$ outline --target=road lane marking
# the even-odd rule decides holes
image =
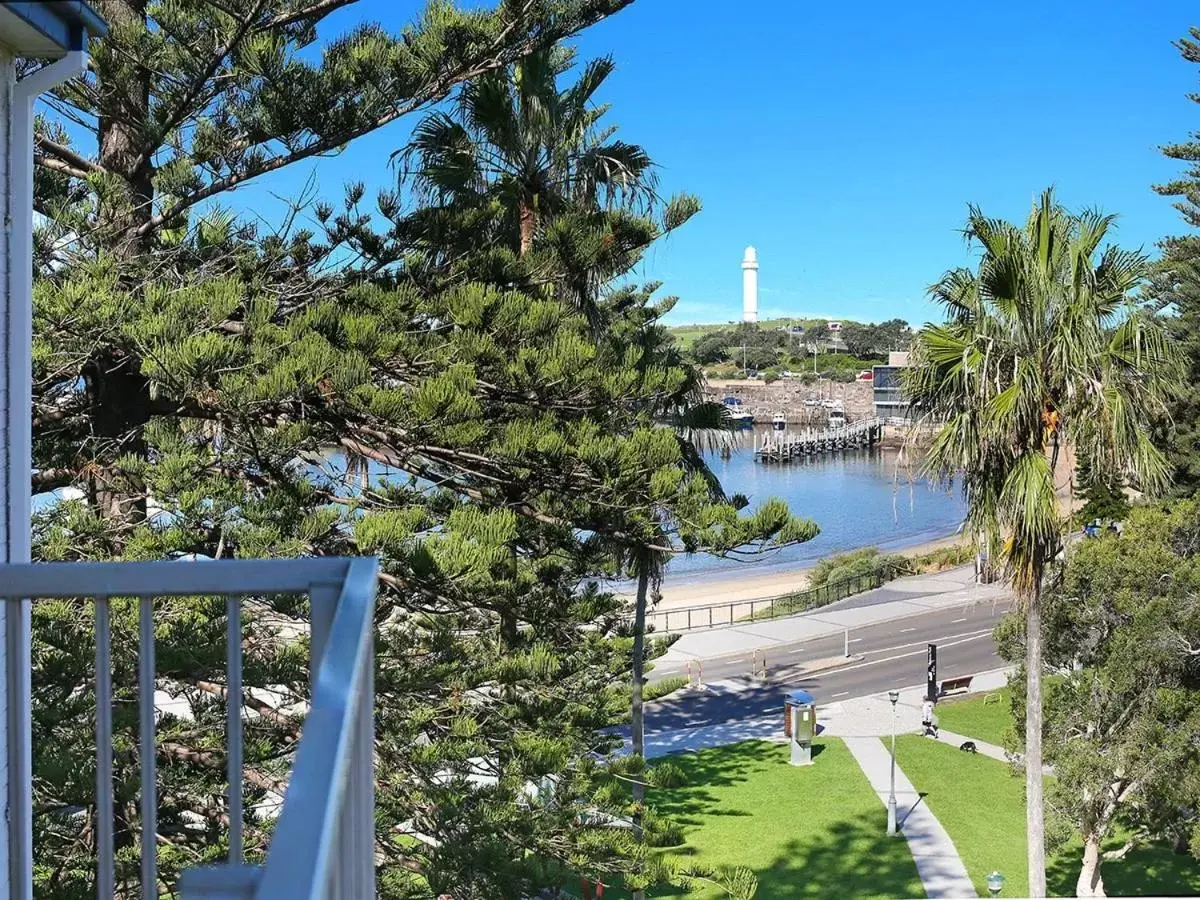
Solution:
[[[849,643],[853,643],[860,642],[865,639],[861,638],[854,638],[856,639],[851,639],[850,638]]]
[[[924,646],[928,643],[939,643],[943,641],[948,641],[966,637],[972,637],[985,634],[992,634],[991,629],[978,629],[972,631],[949,635],[931,638],[927,640],[923,639],[919,641],[883,648],[872,649],[868,648],[865,652],[874,653],[882,653],[905,649],[911,647]]]
[[[844,691],[831,695],[831,698],[835,698],[848,695],[851,691]]]
[[[794,650],[786,651],[789,655],[806,652],[808,648],[799,648]]]
[[[846,672],[910,657],[923,655],[928,651],[920,650],[862,663],[853,666],[843,667],[829,672],[829,676],[840,675]],[[973,641],[985,636],[989,636],[992,632],[988,631],[971,637],[967,637],[957,641],[940,645],[943,648],[955,646]]]
[[[914,628],[907,628],[905,629],[901,629],[900,633],[902,633],[911,632],[917,630]]]
[[[967,621],[967,617],[964,617],[952,620],[952,624],[963,622]]]

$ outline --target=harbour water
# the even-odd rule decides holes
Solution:
[[[677,584],[701,579],[718,571],[724,576],[740,571],[762,573],[807,567],[824,556],[864,546],[876,546],[885,551],[898,550],[953,535],[959,530],[966,510],[960,492],[938,488],[916,476],[916,467],[896,450],[877,447],[816,455],[783,463],[762,463],[753,459],[754,430],[739,433],[737,449],[726,459],[710,452],[707,459],[728,495],[746,494],[752,509],[773,496],[786,501],[793,513],[814,520],[822,531],[813,541],[747,558],[723,559],[703,554],[672,559],[667,568],[671,581]],[[43,509],[58,496],[77,496],[77,492],[38,495],[34,500],[35,512]],[[346,469],[340,453],[331,450],[326,463],[336,472]],[[370,478],[398,474],[371,463]],[[759,442],[770,428],[757,428]]]
[[[711,453],[707,459],[728,494],[745,493],[752,509],[772,496],[786,501],[793,513],[814,520],[822,531],[813,541],[769,553],[747,562],[700,555],[676,558],[667,567],[672,581],[680,582],[712,572],[733,570],[761,572],[803,567],[829,554],[872,545],[886,551],[914,546],[957,533],[965,514],[965,504],[958,489],[939,488],[918,477],[910,452],[903,460],[898,450],[878,448],[817,455],[784,463],[763,464],[752,459],[753,432],[740,434],[741,445],[727,460]]]

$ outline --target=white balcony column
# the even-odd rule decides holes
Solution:
[[[0,564],[28,563],[31,558],[33,195],[34,104],[41,94],[87,70],[87,32],[75,27],[67,53],[17,81],[12,53],[0,48],[0,188],[4,233],[0,240],[0,353]],[[0,820],[0,847],[7,862],[7,873],[0,886],[0,900],[32,900],[31,634],[29,602],[9,599],[0,618],[3,663],[0,667],[0,696],[4,702],[3,738],[0,742],[0,767],[6,778],[5,814]]]
[[[6,361],[11,353],[11,328],[9,311],[11,299],[12,165],[12,120],[13,90],[16,78],[14,57],[0,45],[0,220],[3,224],[0,234],[0,286],[3,290],[3,306],[0,316],[0,563],[20,561],[14,558],[10,538],[12,531],[12,509],[9,496],[10,464],[9,402],[10,388]],[[20,853],[20,841],[14,842],[10,831],[21,825],[5,815],[0,821],[0,857],[7,862],[8,871],[0,881],[0,898],[7,900],[22,900],[31,895],[19,889],[20,873],[14,869],[14,852]],[[0,667],[0,701],[8,714],[0,718],[0,766],[9,791],[16,787],[15,780],[22,773],[10,770],[9,737],[13,706],[10,702],[10,670],[6,664]],[[9,617],[6,610],[0,617],[0,651],[8,662]]]

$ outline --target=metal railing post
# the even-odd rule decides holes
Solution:
[[[316,678],[324,652],[325,646],[337,607],[341,586],[336,583],[315,583],[309,589],[310,609],[310,690],[316,691]]]

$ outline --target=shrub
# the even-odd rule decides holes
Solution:
[[[662,698],[687,685],[688,681],[687,676],[673,676],[645,685],[643,692],[644,702]]]
[[[672,819],[657,812],[649,807],[643,817],[643,824],[646,842],[650,847],[669,847],[678,846],[684,843],[683,831],[681,826]]]
[[[965,564],[973,560],[974,552],[970,546],[965,544],[958,544],[953,546],[939,549],[916,555],[910,558],[907,565],[912,572],[935,572]]]
[[[661,789],[667,789],[681,787],[686,783],[686,777],[683,771],[676,763],[666,761],[657,764],[648,772],[648,780],[653,787]]]
[[[891,554],[885,556],[875,547],[867,547],[822,559],[813,569],[810,579],[810,586],[815,587],[838,582],[843,580],[900,568],[907,562],[903,556]]]

